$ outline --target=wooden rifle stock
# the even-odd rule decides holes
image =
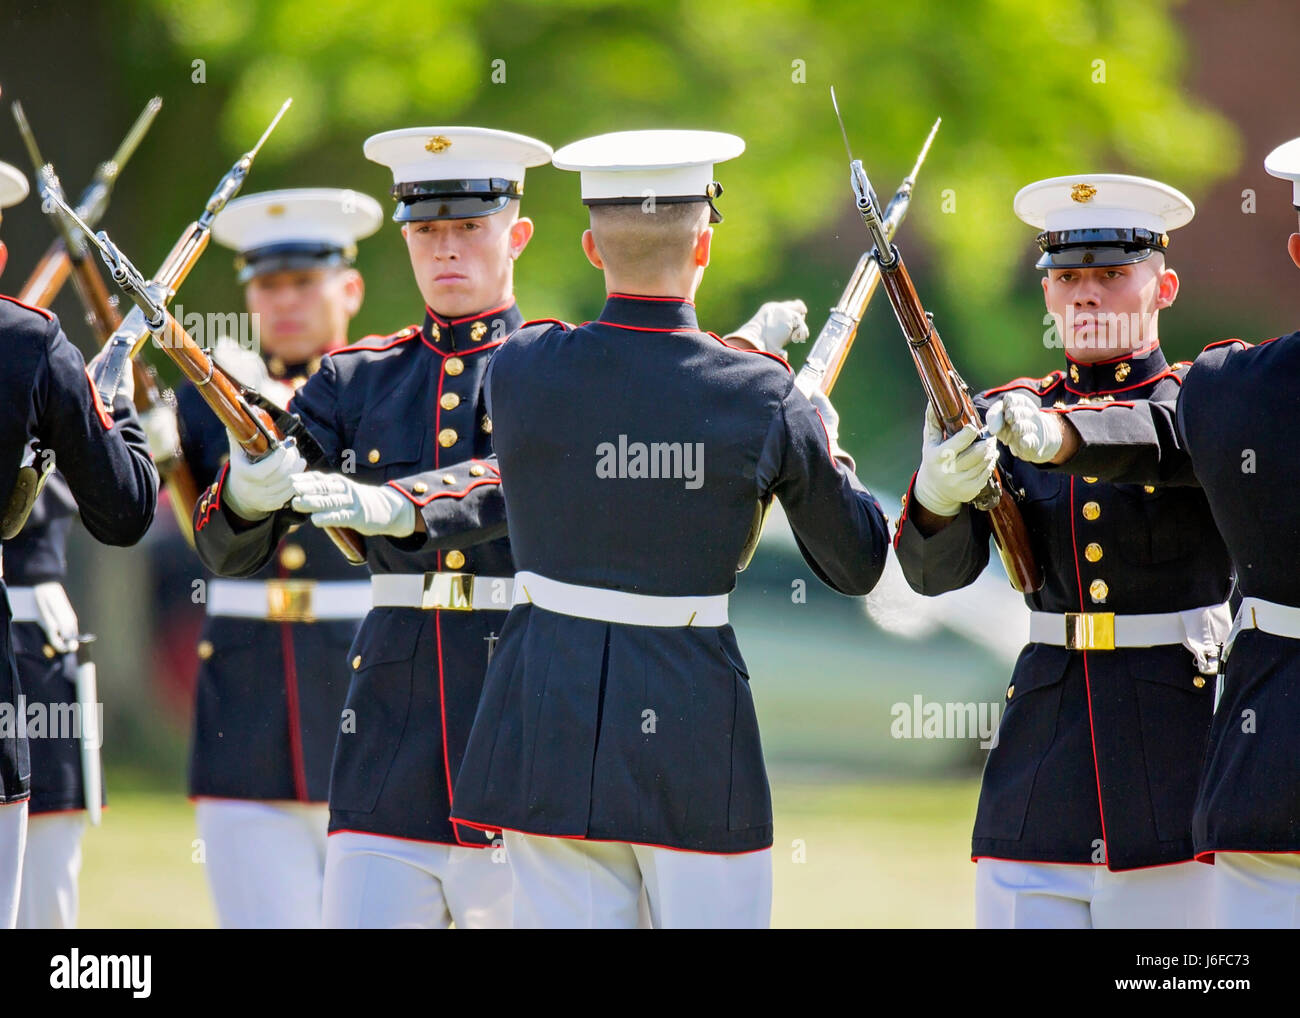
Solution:
[[[89,257],[68,259],[74,284],[92,327],[102,343],[121,325],[121,317],[111,300],[102,275]],[[169,500],[181,532],[193,545],[193,529],[192,514],[199,497],[198,484],[181,452],[178,448],[171,456],[156,463],[170,496]],[[133,360],[134,404],[138,413],[145,413],[163,402],[153,371],[138,360]]]
[[[968,388],[955,369],[931,317],[925,310],[901,258],[895,251],[895,262],[882,271],[881,280],[906,338],[924,389],[946,435],[950,436],[969,424],[983,428]],[[1012,586],[1021,593],[1032,593],[1042,586],[1043,576],[1033,553],[1028,532],[1018,506],[1005,486],[1000,468],[995,467],[990,483],[972,504],[988,513],[995,541]]]
[[[40,307],[48,307],[62,288],[68,277],[70,270],[70,262],[62,240],[55,240],[42,257],[17,295],[17,299],[25,304]]]
[[[272,420],[261,410],[248,405],[233,382],[217,369],[207,354],[189,335],[169,312],[165,312],[165,324],[156,337],[157,343],[179,367],[222,423],[251,457],[260,457],[270,450],[272,441],[280,437]],[[364,545],[359,534],[346,528],[326,527],[325,532],[349,561],[357,564],[365,561]]]

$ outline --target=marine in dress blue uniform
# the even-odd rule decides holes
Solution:
[[[1297,721],[1295,689],[1300,679],[1300,525],[1295,508],[1296,456],[1287,423],[1294,415],[1300,383],[1300,332],[1253,345],[1236,339],[1211,344],[1195,359],[1180,390],[1168,398],[1118,402],[1098,415],[1069,415],[1066,425],[1035,414],[1020,421],[1025,433],[1046,435],[1048,457],[1064,471],[1102,473],[1120,482],[1200,484],[1235,566],[1241,601],[1223,652],[1225,661],[1191,824],[1197,858],[1213,862],[1212,919],[1218,927],[1295,927],[1300,924],[1300,770],[1293,739]],[[1293,202],[1300,212],[1300,138],[1274,149],[1264,164],[1269,173],[1295,182]],[[1287,242],[1291,259],[1300,267],[1300,232]]]
[[[977,870],[976,918],[980,926],[1202,926],[1208,871],[1192,861],[1192,810],[1218,666],[1218,645],[1226,634],[1233,569],[1202,491],[1178,484],[1106,483],[1101,467],[1071,478],[1021,460],[1001,445],[999,461],[1023,514],[1046,582],[1024,600],[1031,611],[1030,638],[1011,675],[998,736],[986,763],[972,841]],[[1175,400],[1188,364],[1168,365],[1160,348],[1156,311],[1110,356],[1098,346],[1117,337],[1117,328],[1072,330],[1071,316],[1082,321],[1123,310],[1110,288],[1129,285],[1128,273],[1142,272],[1161,306],[1176,296],[1176,279],[1162,267],[1169,231],[1192,218],[1191,202],[1162,183],[1118,175],[1081,175],[1036,182],[1016,195],[1016,213],[1041,232],[1039,263],[1055,286],[1047,301],[1066,339],[1066,367],[1041,378],[1023,378],[980,394],[975,404],[993,428],[1004,404],[1018,402],[1106,426],[1112,405],[1136,399]],[[987,516],[967,504],[943,506],[942,446],[932,432],[894,540],[907,581],[921,594],[936,595],[971,583],[988,564],[990,529]],[[919,520],[918,504],[945,525]],[[1053,306],[1054,292],[1066,297],[1068,307]]]
[[[0,376],[0,504],[10,516],[21,468],[42,472],[45,465],[58,466],[89,534],[105,544],[130,545],[139,540],[151,523],[157,500],[158,478],[127,392],[120,392],[112,409],[99,404],[81,355],[65,336],[55,316],[45,309],[28,307],[9,297],[0,297],[0,332],[5,348],[5,368]],[[15,658],[15,641],[10,624],[15,614],[6,595],[0,629],[0,707],[5,719],[0,731],[0,928],[15,926],[31,786],[30,749],[17,710],[22,690]],[[27,193],[26,179],[10,165],[0,163],[0,209],[18,203]],[[8,254],[0,243],[0,270]]]
[[[66,547],[78,506],[62,476],[55,472],[43,488],[21,533],[4,544],[5,581],[12,614],[11,631],[20,684],[28,706],[39,705],[50,722],[42,737],[29,739],[32,777],[27,840],[18,915],[18,928],[73,928],[77,921],[82,838],[87,821],[87,806],[92,797],[103,803],[103,785],[97,773],[86,774],[83,765],[83,738],[98,752],[97,717],[87,726],[80,706],[72,727],[56,723],[62,705],[79,704],[77,651],[80,626],[63,584],[67,573]]]
[[[429,258],[415,269],[422,292],[447,301],[500,287],[475,308],[426,307],[422,323],[329,354],[290,405],[322,448],[344,499],[371,507],[370,517],[346,520],[364,534],[374,604],[348,654],[352,679],[338,731],[331,786],[325,894],[326,926],[507,926],[510,874],[491,835],[450,822],[451,791],[489,659],[509,605],[513,569],[491,432],[480,386],[490,357],[523,320],[513,298],[512,265],[531,234],[532,222],[517,216],[526,168],[549,162],[550,148],[533,138],[481,128],[433,127],[387,132],[367,140],[365,154],[393,170],[396,213],[411,248]],[[224,476],[211,491],[208,516],[196,535],[200,555],[223,575],[246,575],[267,563],[289,528],[309,518],[284,506],[292,490],[252,526],[229,506],[230,480]],[[298,488],[327,488],[327,475],[306,473]],[[471,548],[455,548],[462,530],[487,538]],[[475,246],[488,234],[497,239],[488,249]]]
[[[237,581],[205,576],[206,621],[198,648],[199,665],[188,778],[207,870],[221,926],[229,928],[319,927],[330,770],[339,720],[351,675],[345,655],[370,604],[367,584],[319,529],[298,527],[269,562]],[[236,267],[251,312],[260,316],[261,354],[232,341],[219,345],[215,358],[240,381],[283,406],[318,368],[324,355],[347,344],[347,323],[360,305],[362,282],[353,266],[357,243],[382,225],[382,207],[371,197],[342,189],[302,188],[259,193],[235,199],[214,221],[214,239],[237,252]],[[181,448],[199,486],[206,489],[224,472],[228,450],[227,432],[194,387],[187,384],[177,396]],[[200,528],[213,512],[211,495],[204,495],[195,511]],[[165,450],[172,439],[158,438]]]
[[[609,297],[597,320],[577,328],[546,320],[524,326],[494,355],[486,389],[516,565],[513,607],[504,624],[454,789],[453,819],[489,833],[503,830],[514,881],[515,926],[634,926],[643,888],[655,927],[768,924],[773,816],[746,667],[726,617],[727,599],[759,498],[780,497],[805,556],[822,579],[845,594],[865,594],[880,576],[888,546],[887,524],[877,503],[832,452],[833,436],[779,357],[733,349],[700,328],[691,299],[708,258],[714,163],[739,154],[744,143],[729,134],[654,131],[621,133],[576,143],[555,154],[559,168],[580,170],[593,228],[582,241],[591,261],[605,268]]]

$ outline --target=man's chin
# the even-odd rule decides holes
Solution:
[[[465,279],[441,283],[431,284],[425,294],[427,306],[443,318],[456,318],[473,314],[485,308],[481,298],[474,292],[471,280]]]

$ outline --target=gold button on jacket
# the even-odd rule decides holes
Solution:
[[[300,545],[292,543],[286,543],[281,551],[280,556],[280,562],[287,570],[294,571],[302,568],[306,562],[306,552]]]
[[[1100,507],[1098,503],[1094,501],[1090,501],[1085,503],[1082,509],[1082,515],[1086,520],[1093,521],[1099,518],[1100,514]]]
[[[445,410],[453,410],[459,405],[460,401],[459,395],[453,392],[448,392],[443,394],[440,400],[441,407]]]
[[[446,553],[445,560],[446,566],[451,569],[459,569],[464,566],[466,559],[465,555],[459,550],[451,550]]]
[[[453,376],[459,376],[464,370],[464,361],[458,357],[453,356],[446,359],[444,363],[444,368],[447,374]]]
[[[439,444],[443,447],[447,448],[455,444],[459,437],[457,431],[451,428],[445,428],[440,431],[437,436]]]

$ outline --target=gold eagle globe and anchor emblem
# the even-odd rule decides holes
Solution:
[[[1097,189],[1093,186],[1086,183],[1078,183],[1073,186],[1071,190],[1071,199],[1077,203],[1087,203],[1096,195]]]
[[[436,135],[429,138],[425,145],[425,149],[431,153],[436,154],[440,153],[451,147],[452,143],[450,139],[442,135]]]

